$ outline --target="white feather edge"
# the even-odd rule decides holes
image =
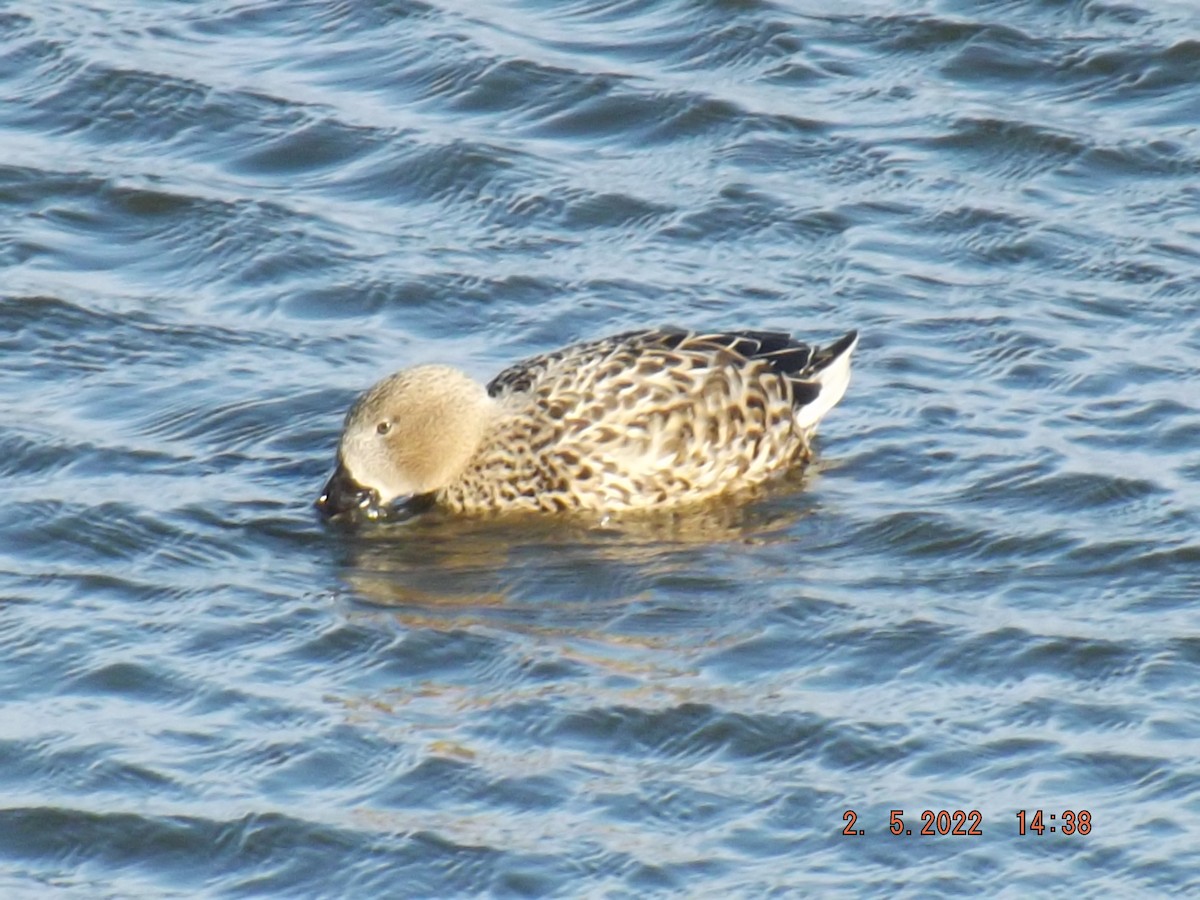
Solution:
[[[857,335],[852,343],[810,380],[820,385],[821,389],[816,399],[796,412],[795,419],[798,426],[810,434],[814,432],[821,419],[841,400],[850,382],[851,374],[851,356],[858,343]]]

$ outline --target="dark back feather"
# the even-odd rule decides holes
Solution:
[[[792,401],[795,406],[802,406],[815,400],[821,389],[820,384],[811,380],[853,343],[858,333],[853,331],[825,348],[818,348],[798,340],[786,332],[748,331],[700,333],[673,327],[627,332],[526,359],[502,371],[486,386],[490,396],[529,390],[547,369],[567,356],[586,357],[592,354],[607,355],[618,349],[635,351],[645,349],[686,352],[722,350],[745,361],[762,360],[775,372],[789,381],[793,392]],[[722,364],[731,362],[726,354]]]

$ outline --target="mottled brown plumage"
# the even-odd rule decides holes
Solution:
[[[822,350],[775,332],[694,333],[671,328],[624,333],[527,359],[501,372],[485,388],[449,366],[422,366],[397,373],[370,389],[349,411],[339,449],[339,466],[317,504],[328,515],[357,510],[374,519],[387,506],[416,497],[458,512],[522,510],[629,510],[695,501],[762,482],[810,456],[810,440],[820,420],[844,394],[857,335],[854,331]]]

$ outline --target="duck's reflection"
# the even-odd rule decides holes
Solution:
[[[565,605],[582,621],[598,613],[598,607],[629,602],[658,589],[717,589],[738,575],[729,566],[741,547],[794,540],[793,530],[815,507],[801,491],[808,474],[798,473],[764,490],[663,512],[589,517],[515,515],[470,519],[435,511],[407,522],[341,532],[341,574],[352,604],[389,608],[424,620],[474,614],[490,618],[522,618],[557,607],[559,620]]]
[[[355,624],[401,633],[383,655],[396,654],[398,673],[362,703],[393,712],[419,706],[447,729],[438,739],[455,730],[458,717],[549,702],[579,705],[580,715],[591,716],[589,710],[670,708],[705,703],[716,708],[753,708],[760,687],[705,674],[727,654],[760,638],[773,610],[794,600],[800,550],[820,518],[815,499],[801,490],[806,478],[798,475],[757,495],[651,515],[590,520],[548,516],[466,519],[436,512],[402,524],[342,533],[342,613]],[[475,738],[460,737],[461,752],[475,752]]]

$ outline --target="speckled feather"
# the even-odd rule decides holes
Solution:
[[[849,378],[849,356],[858,338],[854,331],[823,350],[774,332],[693,333],[672,328],[624,333],[527,359],[501,372],[486,388],[498,407],[496,417],[464,472],[434,495],[436,502],[454,511],[511,510],[626,510],[699,500],[760,483],[811,456],[810,440],[821,416],[839,400]],[[837,384],[822,385],[822,376],[844,358]],[[821,403],[823,391],[836,392]]]

